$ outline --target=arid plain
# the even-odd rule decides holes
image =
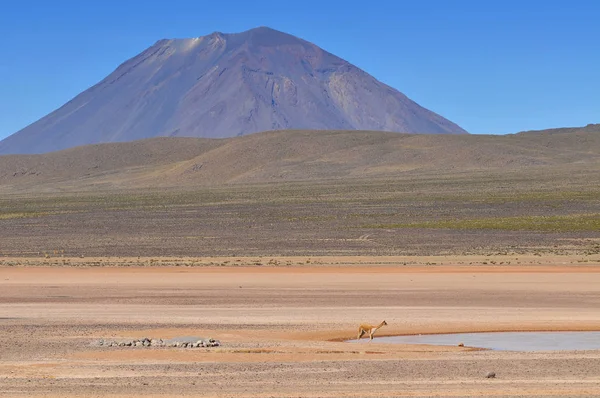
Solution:
[[[597,132],[570,136],[563,132],[500,139],[457,137],[438,147],[434,138],[404,137],[402,156],[375,164],[354,160],[367,150],[384,160],[391,136],[379,141],[363,136],[360,147],[325,151],[319,159],[296,159],[296,154],[262,153],[240,166],[222,152],[232,141],[212,143],[200,162],[189,152],[187,160],[167,155],[130,163],[139,152],[83,148],[83,155],[1,157],[0,194],[0,392],[2,397],[57,397],[282,396],[286,397],[379,396],[600,396],[600,351],[528,352],[485,351],[471,347],[416,346],[344,341],[355,337],[360,322],[388,322],[375,336],[444,332],[535,330],[600,330],[600,168]],[[140,337],[163,338],[192,335],[219,339],[221,347],[187,349],[160,347],[98,347],[97,340]],[[453,141],[466,140],[471,145],[448,167],[444,152]],[[283,155],[288,174],[275,173],[283,163],[251,163]],[[487,371],[495,371],[496,379],[486,379]]]
[[[449,257],[443,266],[400,266],[401,258],[320,258],[317,266],[162,267],[66,268],[2,268],[0,307],[2,328],[0,382],[2,396],[86,397],[97,396],[141,397],[150,396],[293,396],[597,396],[600,392],[600,351],[586,351],[530,353],[473,350],[465,340],[465,347],[416,346],[344,341],[355,337],[358,323],[388,321],[378,335],[444,332],[532,330],[600,330],[600,258],[596,257],[586,266],[560,265],[568,256],[548,265],[490,266],[457,266],[462,257]],[[100,339],[139,338],[168,338],[191,335],[220,339],[222,346],[211,348],[96,347],[92,344]],[[496,371],[496,379],[484,378],[488,371]],[[255,259],[242,259],[247,264]]]

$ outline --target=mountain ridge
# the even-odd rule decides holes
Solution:
[[[503,173],[531,168],[574,167],[600,171],[600,125],[597,129],[581,129],[568,134],[557,134],[552,131],[501,136],[489,135],[426,135],[360,131],[275,131],[221,139],[170,137],[158,137],[123,143],[108,143],[88,145],[45,154],[0,156],[0,191],[14,188],[60,190],[166,187],[185,187],[264,182],[321,181],[330,179],[395,178],[399,176],[496,170]]]
[[[305,130],[370,130],[406,133],[427,133],[469,134],[456,124],[414,102],[399,91],[379,81],[365,71],[305,40],[267,27],[261,27],[238,33],[215,33],[191,39],[163,39],[121,64],[109,75],[49,114],[0,142],[0,154],[49,152],[75,146],[104,142],[120,142],[160,136],[183,136],[213,138],[223,138],[267,131],[296,129]]]

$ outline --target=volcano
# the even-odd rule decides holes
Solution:
[[[397,90],[379,81],[359,68],[305,40],[267,27],[262,27],[230,35],[217,32],[198,38],[160,40],[140,54],[122,64],[111,74],[58,109],[0,142],[0,154],[29,153],[43,153],[89,144],[130,141],[161,136],[223,138],[273,130],[364,130],[424,134],[468,134],[462,128],[439,115],[419,105]]]

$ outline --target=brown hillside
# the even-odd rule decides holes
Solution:
[[[260,182],[390,177],[408,173],[453,172],[484,170],[516,170],[524,168],[576,165],[596,168],[600,163],[600,128],[587,127],[581,129],[541,131],[502,136],[480,135],[415,135],[379,132],[351,131],[286,131],[268,132],[226,139],[170,138],[156,138],[124,143],[90,145],[42,155],[18,155],[0,156],[0,183],[5,191],[13,189],[62,189],[137,188]]]

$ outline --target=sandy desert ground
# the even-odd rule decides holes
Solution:
[[[0,397],[110,397],[241,396],[245,397],[424,396],[448,397],[487,396],[600,396],[600,351],[542,352],[502,352],[463,347],[416,346],[343,341],[354,337],[359,322],[389,322],[377,335],[473,331],[552,330],[600,330],[600,255],[579,263],[569,256],[523,257],[521,264],[499,265],[500,260],[456,256],[443,258],[444,265],[431,265],[431,257],[413,257],[413,265],[404,265],[401,257],[325,257],[308,259],[275,257],[271,265],[255,266],[252,258],[239,258],[238,266],[211,266],[231,259],[198,259],[193,268],[185,265],[126,266],[126,258],[98,268],[94,259],[70,259],[70,267],[49,266],[42,260],[13,259],[0,268]],[[219,339],[223,346],[210,348],[97,347],[92,344],[100,339],[149,337],[162,338],[192,335]],[[486,379],[487,371],[496,371],[496,379]]]

